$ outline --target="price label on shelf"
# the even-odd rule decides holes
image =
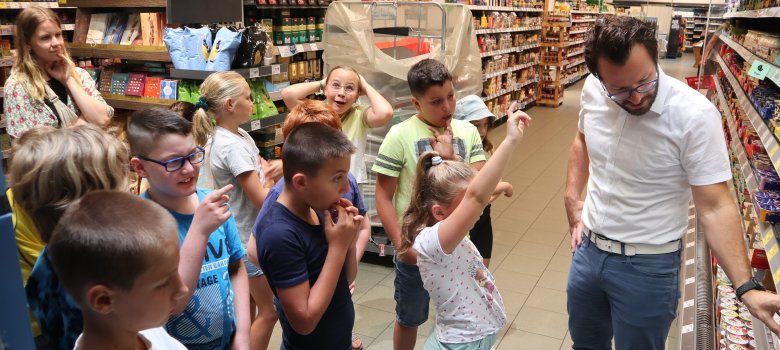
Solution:
[[[693,265],[695,263],[695,259],[689,259],[687,260],[686,260],[685,264],[686,266]]]
[[[317,43],[310,43],[309,46],[308,51],[316,51],[318,50],[318,46]]]
[[[779,269],[773,273],[773,280],[776,281],[780,281],[780,269]]]
[[[690,248],[695,246],[695,242],[689,242],[686,244],[686,248]]]
[[[686,300],[683,304],[683,308],[686,308],[691,307],[695,305],[695,300],[691,299],[690,300]]]
[[[684,326],[681,328],[681,334],[686,334],[692,332],[693,332],[694,328],[693,324],[689,324]]]
[[[255,120],[250,123],[251,129],[252,131],[260,129],[262,125],[261,120]]]
[[[277,48],[280,56],[283,57],[290,57],[294,54],[291,51],[291,47],[286,45],[278,45]],[[292,46],[293,48],[295,47],[293,46]]]
[[[695,283],[696,279],[695,277],[690,277],[685,280],[685,285],[687,285]]]
[[[769,230],[768,230],[764,233],[762,238],[762,242],[765,248],[768,244],[769,244],[774,237],[774,235],[771,229]]]
[[[757,79],[762,80],[766,77],[771,66],[764,62],[760,60],[755,60],[751,65],[750,69],[748,73],[751,76]]]
[[[250,68],[249,71],[249,78],[256,78],[260,77],[260,71],[259,67],[254,67],[256,68]]]
[[[272,71],[272,75],[277,75],[281,73],[281,66],[278,64],[276,64],[271,66]]]
[[[0,9],[4,9],[8,8],[7,5],[8,7],[8,3],[6,2],[0,2]]]

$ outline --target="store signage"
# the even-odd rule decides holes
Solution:
[[[168,23],[179,24],[206,23],[237,22],[242,22],[244,19],[244,6],[242,0],[222,0],[218,1],[208,0],[167,0],[167,6],[166,11]]]
[[[750,76],[760,80],[762,80],[766,77],[771,66],[764,62],[759,60],[755,60],[752,64],[748,73]]]

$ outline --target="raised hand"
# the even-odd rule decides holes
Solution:
[[[229,199],[228,193],[233,189],[233,185],[229,184],[208,194],[198,206],[195,212],[191,226],[198,229],[198,232],[207,236],[213,232],[226,221],[230,218],[231,214],[228,203]]]
[[[510,104],[507,110],[507,132],[505,140],[513,142],[519,141],[523,138],[525,129],[530,125],[531,117],[517,107],[517,102],[515,101]]]

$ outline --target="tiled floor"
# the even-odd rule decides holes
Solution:
[[[493,205],[494,247],[490,268],[494,273],[498,287],[504,299],[508,318],[507,327],[500,333],[497,349],[525,350],[570,349],[572,344],[567,331],[566,281],[571,259],[565,212],[562,202],[569,147],[577,129],[581,82],[566,90],[564,105],[556,109],[535,107],[528,112],[534,119],[532,125],[508,166],[504,179],[514,184],[514,197],[498,199]],[[394,314],[393,283],[394,274],[392,268],[361,262],[357,279],[357,292],[354,297],[356,316],[354,331],[360,335],[367,349],[392,349],[392,339]],[[692,66],[692,55],[688,54],[681,59],[660,61],[665,72],[681,80],[696,73]],[[422,349],[425,340],[432,330],[434,314],[431,310],[431,319],[419,328],[417,348]],[[269,349],[279,349],[281,331],[277,324]],[[495,144],[502,139],[505,128],[501,127],[490,132]],[[668,344],[677,344],[673,327]]]

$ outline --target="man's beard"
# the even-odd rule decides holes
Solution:
[[[627,103],[631,103],[627,100],[622,102],[617,103],[620,107],[630,114],[639,116],[644,114],[648,112],[652,106],[657,96],[658,91],[657,87],[651,95],[647,95],[642,98],[642,102],[647,101],[646,107],[644,107],[640,110],[636,110],[630,109],[623,104]]]

